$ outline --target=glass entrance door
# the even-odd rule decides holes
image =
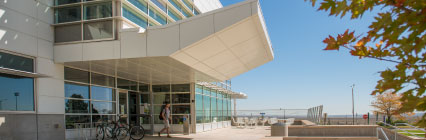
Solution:
[[[119,105],[118,110],[119,110],[118,114],[119,116],[118,120],[119,122],[128,124],[128,103],[127,105],[128,101],[128,92],[126,91],[119,91],[118,100],[119,98],[118,102],[119,100],[118,107]]]

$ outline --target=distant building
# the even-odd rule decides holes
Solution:
[[[29,139],[52,140],[76,138],[83,132],[94,133],[93,129],[98,122],[113,120],[142,126],[151,133],[159,131],[163,126],[158,117],[163,103],[170,102],[172,106],[173,132],[182,132],[183,117],[188,116],[191,124],[191,133],[206,131],[230,126],[231,110],[231,98],[245,98],[245,95],[232,92],[230,79],[273,60],[273,52],[258,0],[250,0],[223,8],[219,0],[7,0],[1,0],[0,9],[0,139]],[[76,129],[80,125],[85,129]]]

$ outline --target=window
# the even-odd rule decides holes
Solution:
[[[81,19],[81,6],[73,6],[71,7],[66,7],[55,9],[55,23],[60,23],[76,21],[80,21]]]
[[[203,96],[204,110],[204,123],[210,123],[211,121],[211,113],[210,115],[211,111],[210,96],[205,96],[207,95]]]
[[[111,102],[106,102],[92,101],[92,113],[97,114],[115,114],[115,103]]]
[[[110,88],[101,87],[95,86],[91,86],[91,92],[93,101],[94,100],[111,101],[115,101],[115,90],[114,90]]]
[[[171,112],[172,110],[172,114],[190,114],[190,105],[172,105],[171,109],[172,108]]]
[[[101,18],[112,17],[112,3],[110,2],[106,2],[108,3],[100,3],[84,5],[84,20],[94,19]]]
[[[153,85],[152,88],[153,92],[170,92],[170,85]]]
[[[195,106],[196,116],[196,123],[202,123],[203,121],[203,95],[199,94],[195,94],[195,102],[196,108]]]
[[[0,73],[0,111],[34,111],[34,79],[32,78],[19,76]]]
[[[59,5],[68,4],[80,2],[82,0],[55,0],[55,5]]]
[[[161,105],[166,103],[170,103],[170,94],[164,94],[158,93],[154,93],[154,104],[161,104]]]
[[[95,73],[91,73],[91,80],[92,84],[100,85],[102,86],[115,87],[115,81],[114,77],[104,75]]]
[[[117,78],[117,88],[132,90],[136,91],[137,89],[137,82],[127,80],[119,78]]]
[[[189,93],[187,94],[172,94],[172,102],[173,104],[178,103],[190,103],[190,95]]]
[[[70,98],[85,99],[89,99],[89,86],[87,85],[78,84],[66,82],[65,85],[65,97]]]
[[[123,17],[138,25],[143,28],[146,28],[148,23],[147,19],[144,17],[131,10],[125,5],[124,5],[122,9],[123,14],[122,12]]]
[[[135,0],[128,0],[128,2],[129,2],[135,6],[140,10],[146,13],[148,13],[147,10],[147,3],[145,1]]]
[[[55,28],[55,42],[57,43],[64,42],[79,41],[82,39],[81,34],[81,24],[79,23],[77,24],[73,24],[57,26]]]
[[[89,101],[87,100],[79,100],[69,99],[65,99],[65,113],[89,113]]]
[[[75,127],[75,123],[84,123],[89,124],[90,122],[90,115],[66,115],[65,118],[66,125],[66,129],[74,129]],[[90,125],[82,125],[85,127],[90,127]]]
[[[175,21],[177,21],[181,19],[181,17],[177,15],[174,11],[170,10],[169,9],[168,15],[172,17]]]
[[[172,92],[190,92],[190,85],[188,84],[174,84],[176,85],[172,85]]]
[[[84,35],[84,40],[105,39],[103,38],[113,38],[113,25],[112,20],[106,20],[106,21],[88,22],[84,23],[83,27]]]
[[[166,18],[157,11],[158,10],[153,9],[153,8],[151,5],[149,8],[149,16],[153,18],[158,22],[163,25],[166,24],[167,24]]]
[[[34,66],[34,64],[33,59],[19,56],[14,55],[1,52],[0,53],[0,68],[5,68],[17,70],[29,72],[33,72]]]

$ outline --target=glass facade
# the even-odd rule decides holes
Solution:
[[[114,26],[113,22],[116,20],[113,17],[114,13],[113,8],[113,4],[111,0],[102,1],[80,0],[56,0],[54,9],[55,25],[55,43],[89,40],[110,39],[114,39]]]
[[[117,2],[112,0],[104,0],[100,1],[90,0],[55,0],[54,13],[55,43],[70,42],[78,42],[92,40],[116,39],[115,34],[117,30],[115,24],[116,23],[120,24],[114,16],[120,16],[128,20],[122,20],[118,19],[118,21],[129,22],[133,23],[134,26],[138,26],[145,29],[149,26],[163,25],[186,18],[191,17],[200,13],[190,0],[126,0],[121,3],[121,7],[115,8]],[[121,13],[121,15],[116,15],[116,13]]]
[[[35,86],[34,78],[22,76],[3,73],[0,73],[0,111],[34,111],[34,84]],[[3,52],[0,52],[0,69],[28,72],[33,73],[34,71],[34,60],[30,58],[25,57],[7,53]]]
[[[230,115],[231,110],[229,106],[231,101],[230,96],[222,92],[212,89],[199,85],[195,85],[195,111],[196,123],[207,123],[225,121],[229,121],[231,118],[231,113]]]

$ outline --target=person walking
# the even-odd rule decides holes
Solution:
[[[171,138],[169,130],[170,126],[171,119],[170,114],[170,103],[166,103],[166,105],[162,107],[162,111],[160,113],[160,117],[159,115],[160,120],[163,120],[164,126],[164,127],[159,133],[158,131],[158,136],[161,137],[161,133],[165,131],[166,131],[168,139],[169,138]]]

